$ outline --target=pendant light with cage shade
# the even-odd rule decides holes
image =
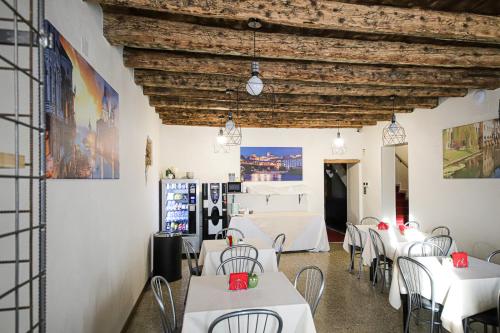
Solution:
[[[217,133],[215,146],[214,148],[215,152],[228,152],[231,146],[237,146],[241,145],[242,135],[241,127],[236,123],[236,119],[239,114],[239,102],[238,91],[235,92],[233,89],[227,89],[226,92],[228,94],[236,94],[236,117],[232,111],[229,111],[227,117],[221,115],[221,125]]]
[[[391,100],[393,101],[393,111],[392,118],[390,123],[384,127],[382,135],[383,144],[384,146],[402,144],[406,143],[406,133],[403,127],[396,121],[395,108],[395,96],[391,96]]]
[[[255,31],[261,27],[262,25],[260,21],[252,18],[248,21],[248,26],[253,29],[253,60],[251,64],[251,76],[246,84],[246,90],[249,94],[253,96],[257,96],[261,94],[264,88],[264,84],[262,80],[259,76],[260,72],[259,64],[256,60],[256,35]]]

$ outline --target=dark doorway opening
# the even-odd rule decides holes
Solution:
[[[325,220],[328,227],[341,232],[345,232],[346,228],[347,214],[347,164],[343,163],[324,163],[324,174],[325,216]]]

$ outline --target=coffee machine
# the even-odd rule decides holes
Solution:
[[[218,182],[214,183],[202,183],[202,236],[203,240],[208,239],[214,239],[217,232],[224,228],[227,228],[228,223],[227,218],[227,183],[221,183]]]

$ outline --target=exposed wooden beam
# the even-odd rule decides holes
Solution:
[[[270,103],[274,98],[274,103],[279,104],[312,105],[327,105],[341,107],[371,107],[375,106],[381,109],[403,109],[424,108],[429,109],[438,106],[438,98],[432,97],[396,97],[394,101],[386,97],[372,96],[337,96],[305,95],[275,94],[274,97],[264,95],[260,97],[255,97],[243,92],[239,94],[239,102],[244,103]],[[205,90],[197,90],[170,88],[154,87],[146,86],[142,88],[144,94],[150,96],[150,104],[154,106],[159,106],[172,101],[197,100],[235,102],[235,94],[229,94],[225,92]]]
[[[176,0],[98,0],[102,5],[123,6],[158,11],[163,11],[175,14],[196,16],[205,18],[246,21],[251,18],[257,18],[268,23],[301,28],[346,31],[358,33],[373,33],[433,38],[434,39],[481,42],[500,44],[500,16],[486,16],[467,13],[450,13],[427,10],[377,6],[370,6],[333,1],[315,1],[303,0],[270,2],[266,0],[242,1],[212,0],[208,2],[204,0],[192,0],[188,2]]]
[[[293,122],[298,121],[315,121],[319,122],[324,121],[391,121],[392,113],[349,113],[327,114],[321,114],[309,112],[298,113],[282,112],[264,113],[257,111],[240,111],[242,112],[232,114],[236,122],[243,121],[257,121],[259,122],[271,120],[280,120]],[[162,108],[156,110],[162,118],[199,119],[209,121],[221,121],[227,117],[227,112],[211,109],[189,110],[182,110],[174,108]]]
[[[350,106],[348,107],[342,106],[342,107],[327,105],[307,105],[285,104],[272,104],[250,103],[239,103],[239,111],[250,111],[262,113],[282,112],[298,114],[312,112],[320,114],[346,114],[350,113],[365,114],[381,113],[392,114],[392,110],[379,108],[375,105],[363,108]],[[158,112],[165,108],[177,110],[202,110],[207,109],[227,112],[236,110],[236,102],[215,101],[201,100],[183,100],[179,101],[171,100],[167,100],[160,98],[150,97],[150,105],[155,107]],[[410,113],[413,109],[406,108],[404,109],[397,109],[397,113]]]
[[[259,122],[242,120],[238,125],[244,128],[321,128],[359,128],[365,126],[377,125],[377,121],[348,121],[340,122],[336,121],[328,122],[327,121],[315,122],[305,121],[307,122],[291,121],[293,122],[285,121],[270,121],[268,120]],[[198,126],[221,127],[221,121],[213,122],[215,121],[195,120],[172,118],[161,118],[163,123],[169,125]]]
[[[326,38],[285,34],[256,32],[257,54],[263,58],[318,61],[347,63],[458,67],[477,67],[500,68],[500,48],[487,48],[407,43]],[[147,48],[249,57],[253,54],[253,32],[213,27],[128,15],[106,13],[104,17],[104,34],[111,44],[142,48]]]
[[[500,87],[500,70],[436,68],[420,67],[389,67],[353,64],[344,64],[267,60],[261,60],[260,64],[261,76],[266,79],[277,79],[347,84],[364,84],[388,86],[406,86],[476,88],[488,88],[492,89]],[[146,69],[162,70],[171,72],[188,73],[215,74],[238,76],[244,79],[248,77],[250,72],[250,63],[249,59],[207,56],[194,56],[164,51],[145,50],[125,48],[124,53],[124,62],[127,67]]]
[[[264,82],[272,85],[276,94],[330,95],[335,96],[382,96],[427,97],[457,97],[466,96],[467,89],[451,88],[423,87],[388,87],[359,85],[346,85],[296,81],[274,80],[264,80]],[[145,86],[155,87],[225,91],[228,88],[232,88],[243,87],[244,82],[239,78],[232,76],[221,75],[189,74],[172,73],[170,72],[138,69],[134,71],[136,83]]]

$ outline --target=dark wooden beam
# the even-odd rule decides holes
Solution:
[[[415,97],[457,97],[466,96],[467,89],[451,88],[423,87],[399,87],[401,86],[388,87],[365,85],[350,85],[332,84],[286,80],[264,80],[264,82],[273,86],[274,93],[279,94],[290,94],[340,96],[394,96]],[[216,75],[176,73],[161,71],[139,69],[134,71],[136,83],[145,86],[163,88],[224,91],[228,88],[240,88],[244,89],[244,81],[237,77],[225,75]]]
[[[282,112],[298,114],[312,112],[320,114],[346,114],[350,113],[365,114],[381,113],[392,114],[392,110],[385,108],[380,108],[375,105],[363,108],[350,106],[348,107],[344,106],[318,105],[275,104],[249,103],[239,103],[238,109],[241,111],[250,111],[262,113]],[[150,97],[150,105],[155,107],[157,111],[161,111],[163,108],[167,108],[177,110],[200,110],[207,109],[223,111],[237,111],[237,106],[235,101],[231,102],[202,100],[183,100],[179,101],[171,100],[167,100],[160,98]],[[400,113],[409,113],[413,110],[409,108],[396,110]]]
[[[238,95],[239,102],[243,104],[272,104],[274,100],[274,105],[285,104],[307,106],[315,105],[343,107],[374,108],[391,110],[394,109],[433,108],[438,105],[438,98],[412,97],[396,97],[393,102],[389,97],[365,96],[332,96],[310,95],[299,95],[277,94],[273,96],[265,95],[258,97],[251,96],[244,91]],[[145,86],[143,90],[144,94],[150,96],[149,101],[152,106],[163,106],[168,105],[173,102],[183,103],[189,101],[230,102],[234,106],[236,96],[235,92],[229,94],[225,92],[204,90],[195,90],[168,88],[153,87]]]
[[[218,19],[246,21],[252,18],[257,18],[267,23],[300,28],[343,31],[369,34],[373,33],[431,38],[435,39],[500,44],[500,16],[486,16],[467,13],[450,13],[419,9],[376,6],[370,6],[333,1],[315,1],[303,0],[270,2],[266,0],[242,1],[212,0],[208,2],[204,0],[192,0],[188,2],[176,0],[97,0],[104,5],[129,7],[153,11],[163,11],[173,14],[194,16],[212,19]]]
[[[239,99],[240,103],[270,104],[274,100],[274,104],[311,105],[316,105],[344,107],[362,107],[373,108],[374,106],[380,109],[403,109],[424,108],[429,109],[438,106],[438,98],[432,97],[396,97],[394,101],[387,97],[371,96],[333,96],[311,95],[274,94],[274,96],[264,95],[260,97],[254,97],[244,92],[239,94]],[[144,94],[150,96],[150,104],[154,106],[162,106],[174,101],[182,102],[188,100],[218,101],[221,102],[235,102],[235,93],[230,94],[219,91],[180,89],[144,86],[143,89]]]
[[[261,122],[271,120],[280,120],[293,122],[300,121],[315,121],[319,122],[324,121],[391,121],[392,113],[373,112],[371,113],[349,113],[327,114],[315,113],[311,112],[293,113],[281,111],[269,113],[265,113],[257,111],[241,111],[237,113],[233,111],[233,116],[236,122],[243,120]],[[219,110],[209,109],[202,109],[196,110],[188,109],[184,110],[175,108],[160,108],[156,110],[162,118],[197,119],[209,121],[217,121],[222,122],[222,119],[227,117],[228,112]]]
[[[342,63],[377,64],[454,67],[477,67],[500,68],[500,48],[487,48],[407,43],[326,38],[276,33],[268,33],[256,32],[257,55],[262,58],[318,61]],[[142,48],[160,49],[233,56],[251,57],[253,53],[253,32],[213,27],[128,15],[104,13],[104,33],[110,44]]]
[[[267,79],[307,81],[344,84],[364,84],[388,86],[454,87],[461,88],[485,88],[494,89],[500,87],[500,70],[435,68],[421,67],[389,67],[366,65],[287,61],[264,60],[260,62],[261,77]],[[186,73],[214,74],[238,76],[243,80],[250,76],[250,60],[232,57],[196,56],[164,51],[145,50],[125,48],[124,53],[124,62],[127,67],[146,69],[162,70],[171,72]]]

